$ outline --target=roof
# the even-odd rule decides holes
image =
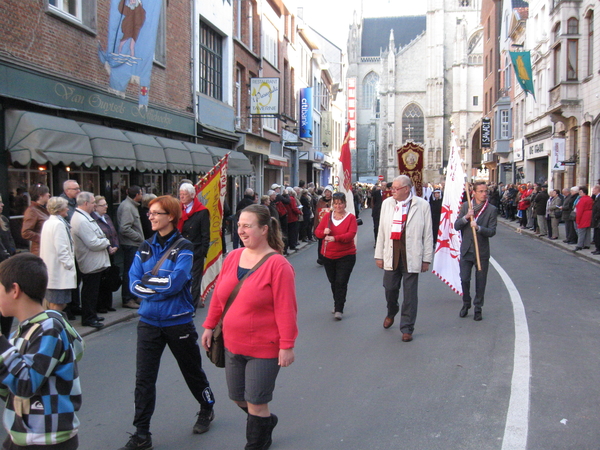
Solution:
[[[385,49],[389,46],[390,30],[394,29],[394,38],[396,49],[403,47],[407,45],[426,30],[426,16],[417,16],[387,17],[377,18],[363,18],[362,45],[361,57],[376,56],[380,56],[381,49]]]

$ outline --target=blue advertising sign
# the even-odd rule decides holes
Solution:
[[[313,128],[312,111],[312,88],[301,88],[300,91],[300,138],[313,138],[313,133],[312,126]]]

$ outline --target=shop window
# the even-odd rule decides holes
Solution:
[[[163,178],[162,174],[143,174],[143,185],[141,186],[145,194],[146,193],[152,193],[158,196],[163,195]]]
[[[126,198],[127,194],[127,189],[130,185],[130,177],[129,173],[120,172],[116,172],[112,174],[112,182],[111,184],[113,205],[118,205]]]

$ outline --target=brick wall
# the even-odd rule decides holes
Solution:
[[[0,9],[0,59],[5,55],[34,67],[41,71],[104,90],[108,88],[109,76],[99,60],[97,53],[98,41],[104,49],[107,44],[107,32],[109,16],[109,0],[97,0],[96,37],[80,28],[46,12],[46,0],[5,1]],[[191,21],[191,2],[170,1],[166,10],[167,16],[166,68],[154,65],[150,90],[150,104],[164,107],[175,110],[192,112],[191,75],[190,71]],[[137,101],[139,86],[130,84],[127,91],[127,97]]]

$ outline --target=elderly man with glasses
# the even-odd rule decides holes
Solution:
[[[385,199],[382,203],[380,221],[375,250],[375,261],[377,266],[384,270],[383,286],[384,286],[388,312],[382,326],[387,329],[393,325],[395,316],[401,311],[400,329],[403,343],[412,341],[418,306],[418,273],[428,271],[433,255],[433,241],[431,212],[428,202],[412,193],[412,181],[407,175],[400,175],[392,181],[392,196]],[[400,287],[404,278],[402,309],[398,302]]]

